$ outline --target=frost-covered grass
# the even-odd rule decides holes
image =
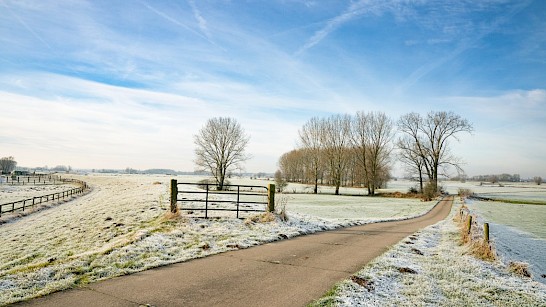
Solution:
[[[546,206],[522,205],[497,202],[489,202],[470,200],[467,205],[472,211],[478,215],[480,220],[490,223],[490,233],[500,259],[503,263],[508,264],[511,262],[524,262],[528,264],[532,277],[536,280],[546,284],[546,263],[544,256],[546,253]]]
[[[464,183],[456,181],[442,181],[438,184],[451,194],[457,194],[459,188],[469,189],[479,196],[503,200],[538,201],[546,201],[546,185],[538,185],[531,183],[509,183],[493,184],[474,182],[469,181]],[[410,187],[418,187],[418,182],[405,180],[398,180],[396,181],[388,181],[386,189],[382,189],[379,191],[390,192],[407,192]]]
[[[474,210],[486,221],[502,224],[520,229],[533,234],[538,237],[546,240],[546,206],[541,206],[514,204],[498,202],[468,200],[468,207]]]
[[[288,222],[283,222],[278,219],[272,222],[258,223],[231,218],[211,219],[195,219],[188,215],[176,217],[166,215],[169,207],[169,182],[172,176],[120,175],[91,175],[76,177],[86,182],[93,188],[92,192],[76,199],[9,222],[0,226],[0,305],[6,304],[103,279],[230,250],[239,249],[280,239],[340,227],[366,223],[371,221],[406,218],[427,212],[435,202],[422,203],[409,201],[409,206],[404,204],[407,200],[402,199],[389,202],[382,198],[362,197],[329,198],[323,202],[311,195],[306,201],[305,196],[289,195],[296,198],[288,201],[287,209],[289,218]],[[190,180],[196,182],[203,178],[176,176],[179,182]],[[336,210],[327,209],[329,202]],[[253,179],[253,184],[261,184]],[[234,179],[231,183],[240,183]]]
[[[296,194],[286,194],[288,201],[288,211],[305,215],[317,216],[328,219],[362,220],[371,221],[395,218],[406,218],[412,216],[423,214],[432,208],[436,201],[423,202],[418,199],[390,198],[361,196],[312,195]]]
[[[520,306],[546,306],[546,286],[527,278],[516,276],[501,262],[486,262],[470,256],[468,247],[459,245],[459,231],[452,218],[460,205],[455,205],[449,218],[434,225],[430,226],[398,243],[387,252],[374,260],[351,278],[339,283],[324,297],[312,305],[319,306]]]
[[[18,185],[0,184],[0,204],[2,204],[45,195],[61,192],[75,188],[78,185],[70,184],[51,184],[43,185],[45,184],[31,185]]]

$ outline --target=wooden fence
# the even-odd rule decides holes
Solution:
[[[0,217],[6,213],[11,213],[19,210],[24,211],[29,208],[48,202],[67,198],[76,195],[84,193],[89,187],[86,182],[80,180],[72,179],[66,179],[58,177],[57,181],[64,183],[75,183],[80,185],[80,187],[68,190],[30,198],[8,203],[0,204]]]
[[[37,185],[41,184],[45,185],[52,184],[60,184],[64,183],[63,179],[60,175],[44,174],[40,174],[36,175],[30,175],[20,176],[4,175],[0,176],[0,184],[17,185]]]
[[[274,212],[274,206],[275,184],[270,184],[267,186],[233,185],[224,185],[225,189],[221,191],[216,189],[216,184],[202,183],[178,183],[176,179],[171,179],[171,212],[176,212],[177,210],[188,211],[204,211],[204,218],[209,218],[209,211],[227,211],[236,212],[236,217],[239,218],[241,213],[250,212]],[[179,186],[189,186],[200,187],[200,189],[179,188]],[[190,203],[194,203],[203,204],[200,206],[189,206]],[[255,209],[256,205],[263,205],[263,209]],[[181,193],[184,197],[178,197]],[[178,207],[179,201],[181,205]]]

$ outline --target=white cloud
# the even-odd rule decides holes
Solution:
[[[11,91],[1,91],[3,114],[11,114],[0,122],[0,138],[11,152],[5,154],[25,158],[19,160],[20,164],[28,166],[70,164],[74,167],[105,168],[122,168],[128,166],[136,168],[162,167],[193,171],[193,136],[209,117],[228,116],[236,118],[251,136],[249,151],[256,159],[248,162],[247,169],[253,171],[263,170],[272,171],[276,168],[276,160],[282,153],[291,149],[299,121],[283,116],[282,112],[275,111],[276,105],[252,105],[251,101],[259,101],[260,97],[248,90],[244,99],[221,105],[204,99],[148,90],[123,88],[69,77],[49,74],[26,75],[0,79],[1,84],[10,84]],[[240,97],[244,96],[247,89],[239,87]],[[261,100],[272,101],[267,97],[263,96]],[[13,89],[23,84],[18,91]]]

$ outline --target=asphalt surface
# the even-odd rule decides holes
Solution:
[[[369,262],[386,251],[389,247],[422,228],[442,220],[449,214],[454,196],[448,196],[424,216],[403,221],[377,223],[347,228],[294,238],[240,250],[233,251],[162,267],[91,284],[81,288],[71,289],[21,303],[18,305],[53,306],[263,306],[303,306],[320,297],[336,283],[358,271]]]

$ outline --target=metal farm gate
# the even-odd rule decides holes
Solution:
[[[236,217],[241,218],[242,213],[255,212],[274,212],[274,200],[275,184],[270,184],[267,186],[241,185],[224,185],[225,190],[217,190],[217,185],[209,183],[178,183],[175,179],[171,179],[171,212],[175,212],[178,210],[189,212],[204,212],[204,219],[210,216],[209,211],[227,211],[236,212]]]

